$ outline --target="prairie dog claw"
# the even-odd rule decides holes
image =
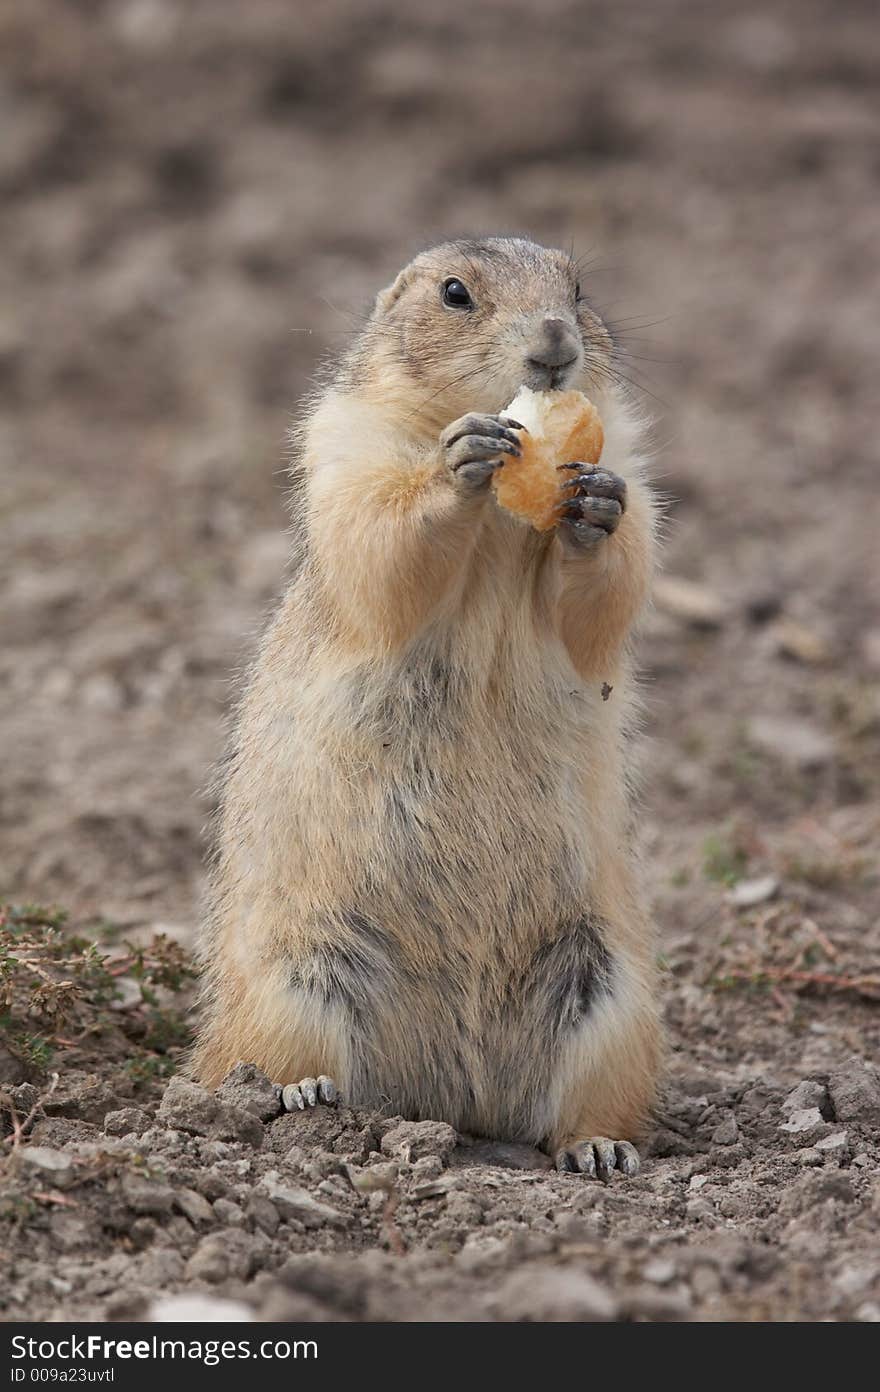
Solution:
[[[469,413],[448,425],[441,434],[440,441],[447,467],[456,485],[466,492],[476,492],[487,486],[495,470],[503,465],[503,455],[516,456],[521,455],[521,446],[513,423],[500,416],[475,413]]]
[[[586,1139],[564,1148],[556,1154],[556,1168],[561,1172],[581,1173],[608,1183],[615,1171],[629,1178],[638,1174],[640,1167],[639,1155],[634,1145],[627,1141],[616,1141],[600,1136]]]
[[[560,471],[570,472],[572,476],[562,481],[561,488],[567,497],[590,496],[590,497],[611,499],[620,505],[621,513],[626,511],[627,485],[623,478],[599,466],[591,466],[576,462],[557,466]]]
[[[303,1110],[314,1107],[320,1102],[330,1106],[338,1100],[338,1090],[333,1080],[326,1075],[321,1075],[316,1078],[306,1078],[295,1084],[287,1084],[282,1091],[282,1104],[286,1111]]]

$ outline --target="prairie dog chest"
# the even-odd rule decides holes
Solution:
[[[346,707],[338,712],[360,734],[380,734],[382,749],[422,749],[436,758],[454,756],[455,750],[481,753],[503,763],[509,760],[530,773],[552,761],[555,751],[578,737],[589,743],[591,729],[608,715],[576,672],[558,634],[534,605],[534,590],[547,542],[511,520],[497,517],[482,531],[481,549],[465,573],[451,614],[440,614],[404,651],[350,673],[344,684],[348,693]]]

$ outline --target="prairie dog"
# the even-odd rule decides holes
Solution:
[[[638,451],[640,426],[615,377],[609,332],[582,296],[571,257],[517,238],[452,241],[421,253],[380,295],[360,337],[315,398],[294,442],[296,569],[250,673],[225,771],[204,952],[205,1015],[193,1062],[194,1074],[211,1087],[240,1059],[256,1063],[305,1105],[333,1092],[314,1081],[331,1076],[347,1101],[415,1119],[445,1119],[460,1131],[541,1145],[566,1169],[601,1176],[639,1168],[634,1147],[652,1103],[661,1050],[653,933],[641,898],[629,799],[634,702],[627,639],[649,590],[655,551],[655,508]],[[607,439],[599,467],[584,472],[557,528],[540,534],[496,505],[489,483],[519,438],[501,412],[523,384],[538,389],[582,388],[599,408]]]

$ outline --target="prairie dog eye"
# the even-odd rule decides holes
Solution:
[[[581,286],[580,282],[577,282],[575,288],[575,301],[580,302],[582,298]]]
[[[465,285],[458,278],[450,278],[443,282],[441,294],[442,301],[446,306],[457,309],[470,309],[474,307],[474,303],[470,294]]]

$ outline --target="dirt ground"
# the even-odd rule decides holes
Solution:
[[[230,1300],[226,1318],[880,1320],[880,1164],[878,840],[880,829],[880,569],[877,565],[876,313],[880,244],[876,9],[872,4],[571,0],[294,5],[280,0],[36,0],[0,6],[0,391],[2,892],[11,902],[64,907],[69,925],[51,931],[36,910],[6,917],[0,971],[18,993],[0,1018],[6,1135],[0,1160],[0,1312],[3,1318],[171,1317],[177,1295]],[[440,1123],[408,1128],[343,1108],[281,1118],[266,1082],[242,1074],[213,1098],[169,1076],[185,1042],[191,987],[173,946],[191,944],[199,908],[208,769],[221,753],[232,682],[279,587],[285,561],[283,434],[319,356],[348,339],[370,297],[422,243],[451,233],[521,231],[591,256],[587,286],[616,326],[640,400],[655,419],[656,475],[670,498],[664,581],[640,644],[646,711],[643,841],[665,960],[670,1079],[640,1178],[603,1185],[544,1171],[538,1155],[459,1141]],[[80,993],[74,1014],[46,1014],[70,971]],[[86,958],[71,933],[98,940],[109,966]]]

